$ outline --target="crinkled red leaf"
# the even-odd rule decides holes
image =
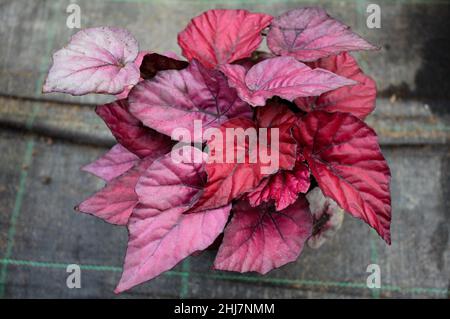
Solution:
[[[264,274],[275,268],[296,260],[300,254],[305,242],[311,234],[312,228],[312,219],[306,199],[302,195],[294,204],[281,211],[276,211],[273,206],[265,205],[257,207],[252,207],[245,201],[241,201],[233,207],[234,214],[229,224],[225,229],[223,242],[219,250],[214,263],[214,269],[243,272],[255,271]]]
[[[105,187],[84,201],[75,208],[76,210],[93,215],[110,223],[120,225],[126,225],[131,214],[134,208],[138,202],[138,198],[135,191],[135,187],[139,178],[142,174],[151,164],[154,161],[155,157],[148,157],[141,160],[139,164],[120,176],[108,182]]]
[[[322,111],[313,111],[304,116],[294,130],[294,135],[299,143],[300,151],[306,159],[312,172],[325,196],[332,198],[344,209],[355,217],[362,219],[375,229],[386,242],[390,243],[391,200],[390,195],[390,170],[381,152],[375,132],[362,121],[353,115],[346,113],[329,113]]]
[[[344,211],[331,198],[325,197],[319,187],[317,187],[307,193],[306,197],[309,203],[309,207],[313,218],[313,229],[312,236],[308,239],[307,243],[309,247],[316,249],[323,245],[327,239],[332,238],[340,228],[342,224],[344,216]]]
[[[227,141],[226,129],[241,129],[245,131],[248,129],[268,128],[268,133],[270,128],[277,128],[279,132],[279,145],[278,150],[279,158],[278,169],[292,169],[295,163],[296,151],[296,143],[291,134],[291,128],[295,121],[295,115],[284,106],[274,103],[265,107],[261,108],[257,114],[257,123],[253,122],[247,119],[237,118],[224,123],[220,128],[223,139],[212,139],[207,144],[211,155],[208,159],[205,167],[207,174],[208,180],[201,198],[194,207],[192,211],[199,211],[205,209],[210,209],[226,205],[243,194],[253,190],[268,174],[264,172],[262,168],[270,166],[271,163],[262,163],[260,153],[254,154],[264,148],[271,149],[271,139],[269,133],[266,145],[258,143],[258,149],[249,147],[249,142],[247,138],[243,142],[236,139],[232,141]],[[227,151],[236,159],[241,150],[245,154],[245,158],[240,162],[236,160],[229,162],[226,161]],[[250,162],[250,158],[254,155],[257,160],[253,163]],[[233,150],[227,149],[227,144],[235,146]],[[222,159],[222,162],[216,161],[217,158]]]
[[[362,119],[363,119],[373,111],[375,107],[376,95],[376,85],[373,79],[363,73],[356,61],[349,53],[342,53],[341,54],[321,59],[313,63],[314,67],[322,68],[357,82],[357,84],[352,86],[345,86],[332,91],[327,92],[315,98],[299,98],[294,101],[301,109],[307,112],[314,109],[318,109],[334,112],[345,112],[350,113]]]
[[[235,154],[239,151],[245,152],[245,158],[243,163],[237,163],[237,161],[230,163],[225,162],[225,160],[221,163],[212,162],[208,161],[205,167],[207,174],[208,180],[203,193],[200,199],[194,207],[193,211],[198,211],[220,207],[229,203],[235,198],[251,190],[257,186],[264,176],[262,172],[260,163],[250,163],[249,158],[248,143],[241,144],[234,140]],[[253,121],[246,119],[236,118],[225,123],[219,128],[225,138],[227,128],[241,129],[245,130],[254,128],[255,125]],[[226,147],[226,137],[225,141],[213,140],[208,143],[208,147],[211,155],[217,156],[218,154],[224,154],[217,150]],[[222,159],[226,155],[219,155]]]
[[[129,86],[137,83],[139,79],[139,69],[134,62],[138,54],[138,44],[135,38],[125,29],[108,27],[82,29],[72,37],[68,45],[53,55],[53,63],[43,88],[43,93],[56,92],[68,93],[74,95],[81,95],[89,93],[103,93],[116,94],[120,93]]]
[[[141,82],[132,90],[129,97],[130,109],[133,115],[143,122],[146,126],[150,127],[162,133],[170,136],[174,129],[187,129],[194,141],[199,141],[203,136],[196,136],[204,132],[207,128],[218,126],[229,119],[239,116],[244,117],[252,117],[251,108],[244,102],[239,99],[235,90],[229,87],[225,78],[219,71],[206,69],[196,61],[192,61],[188,68],[179,71],[175,70],[161,71],[152,79]],[[201,121],[203,132],[198,133],[194,133],[194,120]],[[177,135],[173,137],[180,139]]]
[[[277,128],[279,131],[278,135],[279,147],[278,151],[279,153],[279,163],[280,169],[293,169],[296,159],[297,144],[292,135],[292,129],[297,119],[294,113],[291,112],[286,104],[271,100],[263,107],[259,107],[256,111],[256,124],[258,129],[263,128],[267,128],[268,134],[268,145],[271,145],[271,128]]]
[[[120,144],[116,144],[113,148],[99,158],[93,162],[83,167],[82,170],[83,170],[101,178],[106,181],[109,181],[121,175],[130,169],[139,162],[139,157],[133,153],[132,153]]]
[[[253,66],[247,71],[245,67],[240,65],[223,65],[220,69],[227,76],[229,85],[236,88],[239,96],[243,100],[254,106],[260,106],[265,105],[266,100],[274,96],[278,96],[293,102],[294,98],[309,96],[316,96],[328,91],[347,85],[354,85],[356,82],[337,75],[331,72],[319,68],[313,69],[291,57],[275,57],[263,61]]]
[[[274,19],[267,37],[267,42],[269,47],[272,52],[278,55],[287,55],[292,56],[301,61],[313,61],[325,57],[347,51],[362,50],[372,50],[377,48],[352,32],[348,26],[330,17],[324,9],[314,7],[291,10]]]
[[[140,203],[133,212],[128,226],[129,230],[129,240],[122,278],[115,291],[117,293],[124,291],[145,281],[149,280],[170,269],[193,252],[207,248],[223,230],[228,218],[231,205],[195,214],[183,214],[193,203],[198,196],[204,181],[203,163],[192,163],[191,159],[183,158],[182,163],[175,163],[169,154],[154,162],[141,177],[136,188]]]
[[[188,25],[178,36],[178,43],[182,49],[182,54],[189,60],[197,59],[205,66],[212,69],[218,65],[229,63],[244,58],[249,57],[253,51],[257,49],[262,40],[261,31],[269,25],[272,17],[268,15],[259,13],[252,13],[246,10],[209,10],[192,19]]]
[[[117,101],[99,106],[96,108],[96,112],[105,122],[118,142],[123,145],[127,149],[140,157],[150,156],[148,155],[157,156],[167,153],[171,148],[174,145],[169,136],[164,135],[149,128],[144,126],[141,122],[130,113],[127,100],[117,100]]]
[[[255,207],[265,202],[274,201],[276,210],[278,211],[284,209],[296,201],[300,193],[305,193],[308,191],[310,184],[310,175],[309,168],[302,162],[298,161],[295,166],[291,171],[287,170],[283,170],[263,180],[258,186],[258,187],[248,194],[247,197],[251,206]]]

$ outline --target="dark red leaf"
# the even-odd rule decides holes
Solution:
[[[305,242],[311,234],[312,228],[312,218],[306,200],[303,195],[294,204],[281,211],[276,211],[274,207],[269,205],[264,205],[257,207],[251,207],[247,201],[239,201],[233,208],[234,214],[229,224],[225,229],[224,239],[214,262],[214,269],[243,272],[255,271],[264,274],[275,268],[296,260],[300,254]]]
[[[246,10],[220,10],[209,10],[192,19],[188,25],[178,36],[178,42],[183,51],[183,55],[189,60],[196,59],[200,61],[205,67],[212,68],[244,58],[249,57],[253,51],[257,49],[262,40],[261,31],[269,25],[272,17],[268,15],[259,13],[252,13]]]
[[[302,162],[298,161],[292,170],[283,170],[263,180],[256,189],[255,189],[247,195],[250,205],[255,207],[265,202],[275,201],[275,206],[277,211],[284,209],[296,201],[300,193],[305,193],[308,191],[310,184],[310,175],[309,168]]]
[[[140,66],[140,74],[143,79],[149,79],[154,77],[158,71],[169,70],[173,69],[178,70],[184,69],[188,66],[188,62],[175,59],[167,56],[154,53],[150,53],[145,55]]]
[[[129,106],[127,100],[119,100],[114,102],[98,106],[95,111],[105,122],[118,142],[130,151],[142,158],[150,155],[155,156],[167,153],[173,145],[170,137],[159,133],[145,126],[129,112]]]
[[[391,204],[390,191],[390,170],[381,152],[375,132],[357,117],[347,113],[329,113],[322,111],[313,111],[304,116],[294,129],[294,135],[299,144],[300,150],[308,163],[312,172],[325,196],[331,197],[344,209],[355,217],[362,219],[375,229],[386,242],[390,243]]]
[[[349,53],[343,53],[342,54],[321,59],[315,62],[308,64],[313,66],[328,70],[343,77],[353,80],[358,83],[356,85],[346,86],[324,93],[317,97],[299,98],[294,101],[301,109],[307,112],[314,109],[321,110],[325,110],[331,112],[347,112],[363,119],[373,111],[375,107],[376,95],[376,85],[373,79],[363,73],[356,61]]]

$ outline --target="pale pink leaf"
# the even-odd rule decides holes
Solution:
[[[82,95],[90,93],[98,93],[119,94],[132,85],[136,84],[139,79],[139,69],[134,62],[138,54],[138,44],[135,38],[125,29],[108,27],[98,27],[81,30],[72,37],[68,45],[56,52],[53,56],[53,63],[43,88],[43,93],[56,92],[68,93],[74,95]]]
[[[274,96],[278,96],[284,99],[291,101],[298,97],[317,96],[323,93],[343,86],[357,84],[355,82],[320,68],[313,69],[291,57],[275,57],[263,61],[250,68],[247,73],[246,68],[240,65],[224,65],[219,69],[227,76],[229,85],[237,89],[238,94],[241,99],[254,106],[265,106],[266,100]]]
[[[134,62],[134,63],[139,70],[145,56],[152,53],[153,52],[147,51],[140,51],[137,56]],[[128,97],[129,93],[136,83],[135,84],[131,84],[125,87],[123,91],[120,93],[115,95],[115,96],[117,100],[125,99]],[[142,76],[139,80],[140,81],[142,80]]]
[[[341,53],[341,52],[359,50],[372,50],[376,48],[358,35],[351,31],[349,27],[339,21],[332,18],[321,8],[312,7],[291,10],[274,19],[271,25],[267,38],[267,42],[270,49],[274,54],[292,56],[301,61],[314,61],[320,58]]]

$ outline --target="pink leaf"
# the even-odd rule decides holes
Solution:
[[[82,170],[83,170],[101,178],[106,181],[109,181],[121,175],[127,171],[139,162],[139,157],[129,151],[120,144],[116,144],[114,147],[98,159],[95,161],[83,167]]]
[[[231,205],[195,214],[182,214],[193,204],[199,193],[204,182],[203,163],[192,163],[190,158],[183,158],[181,163],[175,163],[169,154],[152,164],[140,179],[136,189],[140,203],[133,212],[129,225],[129,240],[123,275],[115,291],[119,293],[150,279],[172,268],[183,259],[196,251],[206,249],[222,231],[227,221]],[[202,152],[194,148],[193,152]]]
[[[390,243],[391,200],[390,195],[390,170],[381,152],[375,132],[359,119],[347,113],[329,113],[322,111],[313,111],[304,116],[294,130],[294,135],[299,143],[300,151],[304,156],[324,195],[333,199],[344,209],[352,215],[363,220],[375,229],[386,242]]]
[[[131,84],[125,87],[123,91],[120,93],[115,95],[116,100],[126,99],[128,97],[129,93],[131,90],[137,83],[133,84]],[[142,62],[145,56],[152,53],[149,51],[140,51],[137,56],[134,62],[134,63],[138,69],[140,69]],[[142,76],[139,80],[140,81],[142,80]]]
[[[247,71],[242,65],[224,65],[220,68],[228,78],[229,85],[236,88],[239,96],[243,100],[254,106],[260,106],[265,105],[265,101],[275,95],[292,102],[295,98],[309,96],[316,96],[328,91],[347,85],[352,85],[357,83],[333,73],[319,68],[313,69],[291,57],[277,57],[264,60],[252,67]]]
[[[224,139],[212,139],[207,144],[211,154],[205,166],[208,178],[203,194],[193,209],[193,211],[216,208],[227,204],[242,195],[254,189],[261,181],[265,177],[276,172],[280,169],[292,169],[295,163],[296,155],[296,143],[291,133],[291,129],[296,120],[295,116],[286,106],[271,102],[268,106],[258,109],[256,123],[247,119],[237,118],[224,123],[220,128]],[[267,146],[258,141],[258,149],[250,145],[250,138],[240,141],[233,136],[227,136],[227,130],[232,129],[258,132],[259,128],[268,128]],[[279,145],[277,150],[278,156],[278,163],[273,163],[270,157],[270,161],[264,162],[261,157],[261,149],[272,149],[270,128],[279,129]],[[262,169],[277,166],[273,172],[267,172]],[[241,161],[237,160],[240,151],[244,154]],[[234,149],[230,150],[226,145],[233,145]],[[231,155],[233,160],[227,160],[227,155]],[[233,139],[227,142],[227,138]],[[249,161],[253,157],[255,161]],[[260,139],[261,135],[256,137]]]
[[[267,42],[270,49],[274,54],[292,56],[301,61],[313,61],[325,57],[347,51],[360,50],[373,50],[377,48],[372,45],[350,30],[348,26],[330,17],[325,10],[315,7],[291,10],[274,19],[267,37]]]
[[[191,20],[186,29],[179,33],[178,38],[178,42],[182,50],[183,55],[189,60],[197,59],[205,66],[209,68],[213,68],[219,65],[229,63],[244,58],[249,57],[253,51],[257,49],[262,40],[261,31],[269,25],[272,17],[266,14],[254,13],[244,10],[209,10],[196,17]]]
[[[355,59],[348,53],[341,53],[341,54],[321,59],[313,63],[314,67],[322,68],[349,79],[356,81],[358,84],[351,86],[342,87],[332,91],[327,92],[315,98],[299,98],[294,101],[302,110],[308,112],[314,109],[320,109],[332,112],[345,112],[350,113],[362,119],[363,119],[373,111],[375,107],[376,93],[376,84],[371,78],[363,73],[359,67]]]
[[[344,216],[344,211],[331,198],[325,197],[319,187],[317,187],[307,193],[306,197],[309,203],[309,207],[313,218],[313,229],[312,236],[308,239],[307,243],[309,247],[316,249],[323,245],[327,239],[332,238],[340,228],[342,224]]]
[[[310,175],[309,168],[302,162],[298,161],[292,171],[287,170],[283,170],[265,179],[251,192],[247,195],[249,202],[252,207],[255,207],[265,202],[274,201],[277,212],[284,209],[296,201],[300,193],[305,193],[308,191],[310,184]]]
[[[257,207],[252,207],[245,201],[241,201],[233,207],[234,215],[225,230],[223,242],[219,250],[214,263],[215,269],[231,271],[245,272],[254,271],[264,274],[275,268],[282,266],[297,259],[301,252],[305,242],[311,234],[312,228],[312,221],[307,202],[302,195],[296,202],[284,210],[277,212],[273,206],[264,205]]]
[[[175,70],[161,71],[152,79],[141,82],[131,92],[129,98],[131,112],[147,126],[169,136],[173,133],[174,129],[187,129],[194,141],[200,141],[203,136],[198,136],[208,128],[218,126],[229,119],[236,117],[251,117],[251,108],[244,102],[239,99],[235,90],[229,87],[225,78],[219,71],[206,69],[196,61],[192,61],[188,68],[179,71]],[[201,121],[203,131],[194,132],[194,120]]]
[[[89,93],[101,93],[116,94],[120,93],[129,86],[137,83],[139,79],[139,69],[134,62],[138,54],[138,44],[135,38],[126,30],[118,28],[99,27],[81,30],[72,37],[68,45],[53,55],[53,63],[43,88],[43,93],[56,92],[68,93],[74,95],[83,95]]]
[[[138,202],[138,198],[135,191],[135,187],[141,174],[151,165],[155,158],[151,157],[144,158],[139,164],[122,175],[108,182],[105,187],[84,201],[75,208],[76,210],[93,215],[110,223],[120,225],[126,225],[131,214],[134,208]]]
[[[173,145],[170,137],[161,134],[145,126],[130,113],[127,100],[120,100],[113,102],[96,107],[96,112],[105,122],[118,142],[132,152],[140,157],[161,155],[167,153]]]

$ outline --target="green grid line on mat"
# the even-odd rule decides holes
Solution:
[[[13,210],[11,214],[10,223],[7,236],[6,250],[4,256],[6,259],[11,257],[12,251],[14,245],[14,241],[16,230],[16,225],[17,221],[22,205],[25,192],[28,169],[31,164],[32,160],[32,154],[34,147],[34,139],[32,138],[26,142],[25,152],[20,175],[19,182],[19,187],[15,199]],[[7,275],[7,264],[3,264],[0,273],[0,298],[3,298],[5,290]]]
[[[6,259],[10,258],[15,241],[16,225],[21,210],[26,188],[26,182],[28,175],[28,170],[32,163],[32,158],[35,142],[34,137],[30,137],[27,142],[19,180],[19,187],[16,195],[13,209],[10,220],[10,224],[7,237],[6,250],[4,257]],[[46,49],[40,65],[39,75],[35,83],[35,95],[40,94],[41,90],[50,61],[50,55],[55,36],[55,28],[52,23],[50,28],[47,28],[47,38]],[[7,264],[2,264],[2,267],[0,271],[0,299],[4,297],[7,277]],[[32,111],[27,117],[26,126],[27,129],[31,129],[35,120],[39,107],[34,104]],[[45,10],[45,20],[47,19],[49,10]],[[60,7],[58,3],[56,7]]]
[[[182,277],[189,276],[200,278],[218,280],[226,280],[235,281],[243,283],[264,283],[285,286],[291,289],[299,289],[307,287],[349,288],[354,289],[368,289],[365,283],[331,281],[311,280],[302,280],[282,278],[261,277],[241,275],[232,275],[220,273],[215,274],[207,273],[191,272],[187,273],[182,271],[169,271],[164,274],[167,276],[178,276]],[[443,288],[407,287],[403,287],[391,285],[382,285],[381,291],[405,293],[415,293],[446,296],[448,295],[448,290]],[[7,265],[56,269],[65,269],[69,263],[43,262],[28,260],[5,259],[0,259],[0,264]],[[80,265],[81,270],[98,271],[122,272],[122,268],[117,266],[95,265]]]
[[[179,294],[180,299],[184,299],[188,297],[189,289],[189,285],[190,265],[190,261],[188,256],[182,263],[182,273],[184,274],[181,278],[180,296]]]

